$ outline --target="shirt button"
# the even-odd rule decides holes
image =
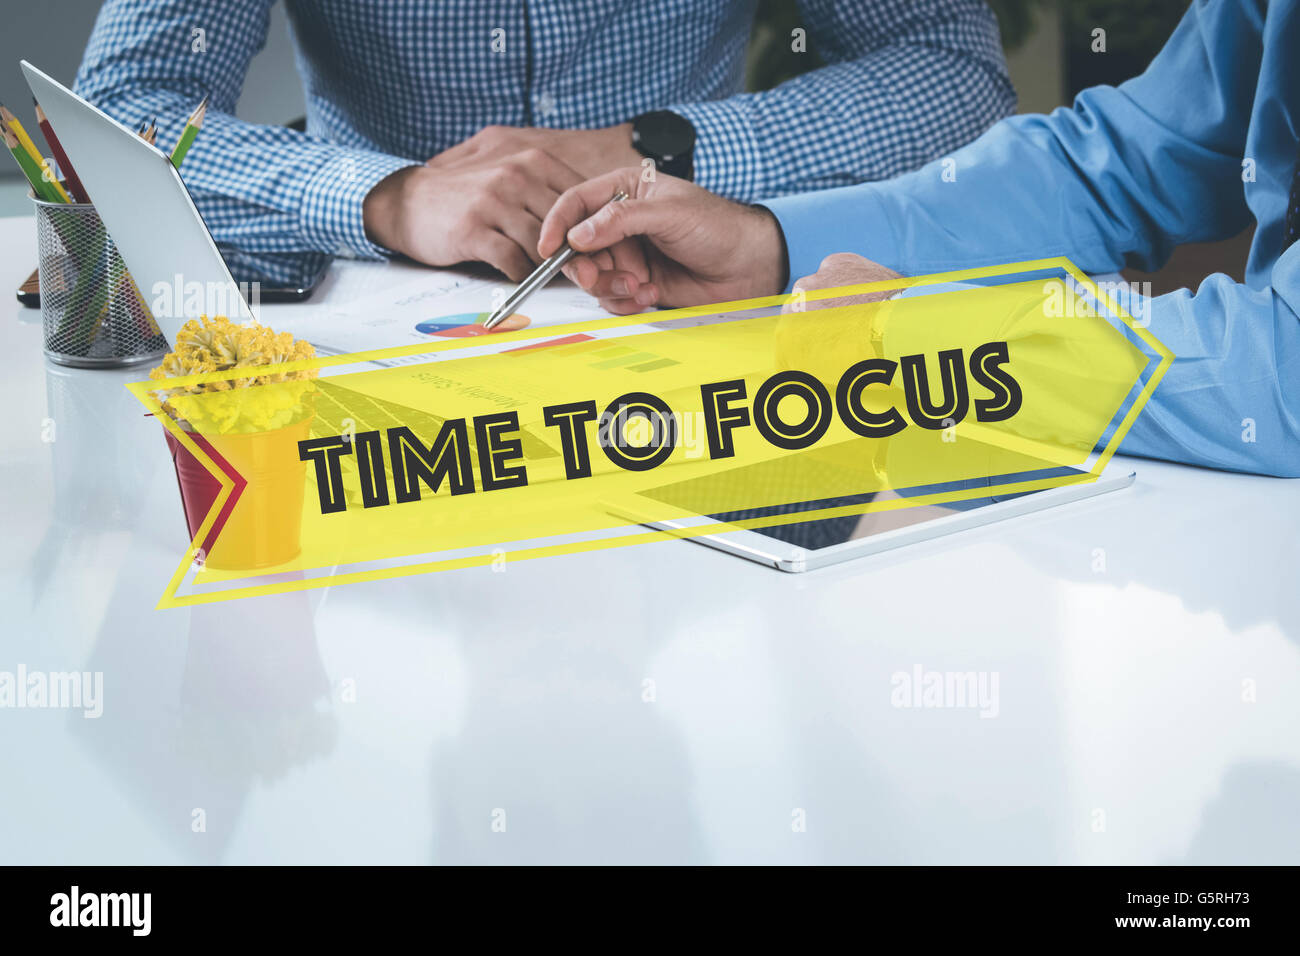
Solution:
[[[556,99],[550,92],[541,92],[535,97],[535,101],[537,109],[540,115],[549,117],[556,112]]]

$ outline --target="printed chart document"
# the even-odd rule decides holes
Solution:
[[[321,307],[264,307],[262,319],[279,331],[287,331],[312,343],[322,354],[343,354],[424,343],[465,336],[473,332],[515,287],[508,281],[481,277],[469,272],[384,265],[385,272],[380,278],[368,264],[338,263],[340,285],[360,293],[345,297],[346,301]],[[530,297],[517,315],[527,320],[523,327],[558,325],[604,318],[610,314],[598,307],[597,301],[566,280],[559,278]],[[382,364],[419,364],[429,361],[427,355],[382,360]]]

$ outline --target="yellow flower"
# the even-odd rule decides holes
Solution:
[[[167,413],[194,431],[222,433],[264,431],[294,423],[312,414],[310,395],[317,372],[313,369],[288,372],[273,372],[162,390],[155,393]],[[278,365],[316,357],[313,347],[307,342],[295,340],[289,333],[277,333],[259,323],[239,325],[222,316],[187,321],[178,334],[174,348],[150,374],[151,379],[162,380],[220,370]]]

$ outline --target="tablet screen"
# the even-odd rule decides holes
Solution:
[[[707,476],[661,486],[641,493],[644,497],[720,521],[733,522],[773,516],[787,516],[815,510],[866,504],[871,502],[985,488],[1018,480],[1023,481],[1083,473],[1077,469],[1061,467],[992,478],[981,478],[920,486],[894,491],[863,493],[769,505],[742,510],[721,510],[716,507],[719,494],[719,476]],[[838,517],[754,527],[744,529],[809,552],[909,526],[958,512],[970,511],[1039,491],[1012,493],[994,493],[938,505],[919,505]],[[758,500],[780,501],[806,480],[808,464],[806,455],[747,466],[729,473],[728,489],[739,479]],[[819,481],[825,482],[827,463],[818,464]]]

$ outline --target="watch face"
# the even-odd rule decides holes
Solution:
[[[642,152],[663,164],[671,164],[691,155],[695,141],[695,129],[688,119],[670,111],[656,111],[637,117],[634,121],[634,145]]]

